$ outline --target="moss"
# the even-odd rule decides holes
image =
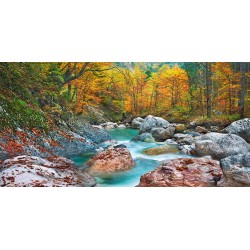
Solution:
[[[12,100],[8,100],[2,96],[0,95],[1,116],[0,121],[0,128],[3,129],[9,129],[7,128],[15,129],[19,127],[20,128],[25,128],[27,127],[31,129],[36,128],[40,129],[47,130],[47,126],[46,119],[43,113],[38,109],[34,107],[29,106],[25,101],[17,98],[15,98]]]
[[[179,150],[176,146],[170,145],[164,145],[160,146],[151,148],[146,148],[148,149],[143,150],[143,154],[144,153],[148,155],[158,155],[170,153],[178,153],[179,151]]]

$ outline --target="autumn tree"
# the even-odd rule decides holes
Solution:
[[[234,72],[233,68],[231,63],[222,62],[218,62],[213,65],[212,69],[213,73],[214,89],[214,106],[216,106],[218,110],[220,110],[227,114],[232,114],[236,112],[237,112],[237,106],[239,86],[239,74]]]

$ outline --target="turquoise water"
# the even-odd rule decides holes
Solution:
[[[149,156],[142,153],[143,150],[150,147],[155,147],[160,145],[163,143],[132,142],[131,139],[138,134],[138,130],[126,128],[119,128],[113,129],[107,131],[112,135],[113,140],[117,141],[117,144],[122,144],[126,145],[130,152],[135,162],[135,166],[131,169],[123,172],[113,174],[107,177],[103,178],[95,177],[97,181],[97,186],[114,187],[129,187],[139,185],[140,176],[154,169],[160,165],[163,160],[169,159],[173,159],[183,157],[191,157],[191,156],[180,154],[165,154],[154,156]],[[82,164],[92,157],[93,153],[75,157],[71,159],[77,163],[75,164]]]

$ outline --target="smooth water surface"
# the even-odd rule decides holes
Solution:
[[[106,186],[111,187],[118,186],[122,187],[131,186],[135,186],[139,184],[140,176],[154,169],[160,165],[163,160],[169,159],[173,159],[183,157],[190,157],[192,156],[181,154],[165,154],[153,156],[149,156],[141,152],[144,150],[144,149],[161,145],[163,143],[132,142],[131,139],[138,134],[138,130],[127,128],[118,128],[114,129],[108,130],[112,137],[112,139],[117,141],[117,144],[122,144],[126,145],[130,152],[135,162],[135,166],[129,170],[123,172],[112,174],[111,176],[103,178],[95,177],[97,181],[97,186]],[[93,154],[85,154],[87,155],[78,156],[71,159],[77,163],[75,164],[81,164],[85,162],[93,156]]]

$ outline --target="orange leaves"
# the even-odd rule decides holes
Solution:
[[[107,82],[111,80],[107,77],[109,69],[112,65],[112,63],[90,63],[86,69],[84,74],[67,84],[68,94],[68,98],[73,104],[73,108],[75,112],[84,112],[87,105],[91,104],[94,105],[101,103],[103,99],[104,94],[101,94],[106,91],[105,95],[110,93],[108,93]],[[77,71],[77,67],[83,67],[77,64],[76,69]]]
[[[7,138],[7,142],[4,144],[0,146],[4,149],[2,150],[6,151],[8,154],[13,155],[11,154],[21,153],[23,152],[23,148],[22,144],[19,143],[10,137]]]
[[[187,68],[181,64],[162,64],[158,67],[145,63],[133,63],[127,64],[92,62],[87,65],[84,74],[68,83],[65,87],[64,94],[70,102],[70,106],[75,112],[84,113],[88,106],[102,106],[117,117],[122,117],[126,112],[134,115],[161,114],[165,114],[169,112],[181,110],[182,112],[191,111],[196,111],[204,114],[207,105],[207,97],[211,98],[212,106],[214,110],[230,113],[236,111],[238,104],[238,96],[240,77],[240,73],[234,73],[232,63],[228,63],[222,62],[212,63],[211,92],[209,95],[206,83],[206,70],[203,63],[194,63]],[[67,64],[62,64],[61,67],[65,67],[65,71],[69,68],[72,75],[76,74],[81,70],[85,63],[71,63]]]
[[[214,63],[212,68],[213,74],[212,78],[214,82],[214,84],[216,88],[217,94],[215,98],[214,99],[214,104],[216,108],[217,109],[226,112],[230,114],[236,111],[237,109],[238,103],[237,98],[238,100],[238,93],[240,86],[239,84],[240,80],[240,74],[238,73],[234,73],[232,67],[233,66],[229,63],[223,62],[216,62],[218,63]]]
[[[43,135],[42,134],[41,130],[39,130],[35,128],[33,128],[32,131],[34,134],[34,135],[39,136]]]
[[[180,105],[186,105],[185,101],[189,90],[187,74],[185,70],[176,65],[172,67],[166,65],[159,69],[149,70],[147,63],[134,63],[127,67],[126,64],[118,66],[116,63],[89,63],[85,70],[84,74],[69,83],[65,86],[64,93],[70,101],[72,107],[75,112],[84,113],[88,105],[93,106],[103,105],[116,113],[132,113],[135,115],[145,115],[149,113],[153,113],[157,111],[165,111]],[[84,63],[67,63],[60,66],[66,70],[77,73],[84,65]]]
[[[172,68],[168,65],[161,68],[154,76],[153,81],[153,90],[155,94],[154,102],[156,107],[160,110],[169,110],[177,106],[182,105],[180,106],[186,105],[185,100],[187,97],[189,88],[188,83],[187,73],[177,65],[173,66]]]

